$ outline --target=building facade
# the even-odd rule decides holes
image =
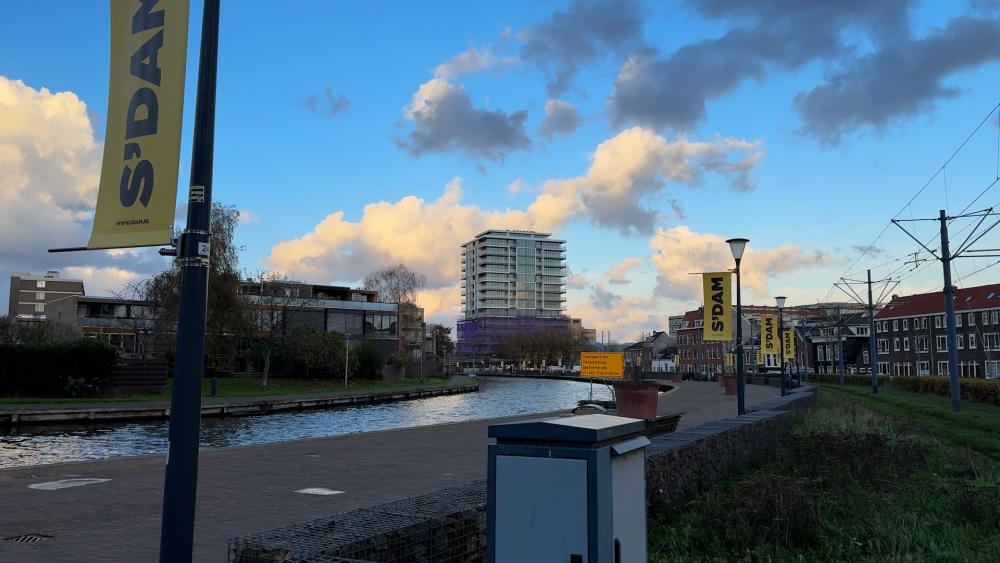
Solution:
[[[47,319],[46,304],[69,296],[85,294],[83,280],[61,278],[59,271],[47,271],[43,276],[36,276],[22,272],[15,272],[11,273],[9,299],[8,316],[23,321],[43,321]]]
[[[566,274],[565,265],[566,241],[552,238],[550,234],[527,231],[501,230],[487,230],[462,246],[461,275],[462,312],[457,327],[457,353],[467,364],[490,363],[497,345],[511,333],[545,330],[570,331],[571,322],[565,313]]]
[[[926,375],[949,376],[947,333],[943,291],[907,296],[895,296],[875,317],[877,367],[880,374],[897,375]],[[960,377],[993,378],[1000,377],[1000,283],[983,286],[954,290],[954,300],[957,354]]]

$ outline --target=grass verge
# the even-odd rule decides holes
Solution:
[[[923,562],[940,561],[995,562],[1000,560],[1000,460],[996,456],[1000,406],[971,404],[964,413],[951,414],[949,399],[891,390],[868,396],[861,389],[822,387],[817,410],[800,421],[774,457],[762,464],[672,507],[650,512],[649,561],[653,563],[705,562]]]
[[[270,379],[266,387],[257,379],[234,378],[218,380],[218,397],[250,397],[318,393],[345,391],[342,380]],[[169,401],[173,378],[168,378],[167,383],[168,392],[164,394],[141,395],[118,398],[70,398],[48,399],[20,398],[0,398],[0,405],[23,404],[51,404],[129,402]],[[448,380],[428,378],[422,383],[414,379],[407,379],[403,382],[388,382],[369,380],[349,380],[347,391],[375,390],[445,383]],[[203,380],[202,396],[210,396],[210,379]]]

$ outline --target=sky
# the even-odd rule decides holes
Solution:
[[[881,0],[720,0],[651,2],[616,0],[503,2],[222,2],[213,198],[242,212],[236,236],[246,270],[272,269],[307,283],[358,285],[367,272],[402,262],[428,278],[420,299],[429,320],[453,326],[460,312],[459,246],[487,229],[532,229],[567,240],[568,313],[621,341],[667,326],[667,317],[699,306],[701,272],[733,268],[729,237],[750,238],[742,269],[743,303],[772,304],[774,295],[787,295],[789,306],[849,298],[833,284],[865,277],[895,280],[886,290],[901,294],[940,290],[941,264],[889,220],[934,218],[987,208],[1000,200],[1000,128],[996,109],[1000,90],[1000,2]],[[0,294],[7,295],[10,271],[60,270],[64,277],[83,277],[88,294],[108,294],[129,278],[154,275],[169,265],[151,249],[48,254],[47,248],[82,246],[89,236],[99,180],[108,95],[109,13],[108,2],[0,0]],[[182,222],[189,168],[202,2],[192,0],[177,219]],[[963,287],[996,280],[995,259],[955,260],[953,276]],[[938,250],[935,222],[904,223],[931,250]],[[969,234],[975,218],[955,218],[952,239]],[[980,239],[974,249],[997,248],[999,228]]]

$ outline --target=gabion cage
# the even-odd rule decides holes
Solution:
[[[482,563],[485,559],[487,481],[483,480],[410,498],[231,539],[229,543],[228,558],[229,563],[269,563],[278,562],[323,563]]]

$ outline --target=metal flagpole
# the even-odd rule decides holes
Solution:
[[[181,281],[174,382],[172,391],[160,543],[160,563],[188,563],[192,561],[197,482],[202,383],[203,378],[209,268],[218,38],[220,0],[204,0],[189,194],[186,229],[181,235],[177,246],[178,258],[181,268]]]

